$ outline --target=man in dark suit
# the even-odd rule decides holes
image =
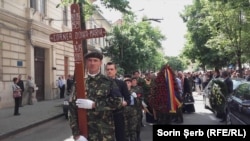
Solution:
[[[223,71],[222,74],[222,78],[224,78],[224,81],[227,87],[228,93],[229,94],[231,94],[233,91],[233,83],[228,71]]]
[[[72,77],[69,73],[67,81],[67,93],[70,93],[72,89],[72,87],[74,83],[73,76]]]
[[[178,71],[177,75],[181,81],[182,83],[182,97],[183,103],[182,110],[185,114],[185,112],[190,113],[191,113],[195,112],[195,108],[193,103],[189,103],[187,104],[185,100],[185,97],[188,97],[189,94],[191,98],[192,97],[193,102],[194,102],[193,96],[192,93],[192,89],[189,82],[188,78],[182,73],[184,72]]]
[[[226,84],[227,88],[227,92],[228,92],[226,96],[227,96],[233,92],[233,82],[228,71],[223,71],[222,74],[222,78],[224,78],[224,83]],[[226,120],[226,115],[225,110],[222,116],[222,120],[219,122],[225,122]]]
[[[106,66],[106,72],[107,76],[113,79],[115,79],[114,80],[118,86],[124,100],[123,105],[124,106],[129,105],[130,103],[130,94],[128,90],[127,84],[123,81],[116,78],[117,68],[115,63],[109,62],[108,62]],[[123,108],[117,110],[115,110],[113,116],[114,114],[114,118],[115,130],[116,141],[124,141],[125,137],[125,125],[123,112]]]
[[[21,88],[21,95],[19,103],[19,107],[22,107],[22,99],[24,91],[24,84],[22,79],[22,75],[20,73],[18,76],[18,81],[17,85]]]

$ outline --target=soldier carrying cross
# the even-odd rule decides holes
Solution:
[[[89,141],[114,141],[115,139],[114,133],[113,110],[117,109],[122,107],[122,99],[121,94],[118,87],[114,81],[100,73],[100,68],[102,64],[102,60],[103,56],[98,52],[91,52],[84,57],[86,61],[86,66],[88,70],[88,76],[86,82],[86,99],[81,99],[77,98],[76,93],[74,93],[69,109],[70,113],[69,119],[72,130],[73,135],[75,140],[80,141],[86,141],[86,137]],[[80,135],[78,122],[79,118],[77,118],[77,109],[80,108],[87,109],[87,117],[88,121],[87,123],[88,135],[84,137],[84,136]]]
[[[93,52],[86,54],[83,58],[82,39],[96,38],[105,36],[105,29],[102,28],[92,29],[81,31],[80,22],[81,24],[79,5],[77,4],[71,4],[72,32],[55,33],[50,35],[50,42],[68,41],[72,40],[73,42],[74,55],[75,65],[75,78],[76,82],[73,90],[73,95],[69,103],[69,115],[70,127],[71,127],[73,136],[76,141],[103,141],[101,140],[109,141],[115,141],[114,131],[113,114],[113,110],[122,107],[122,97],[120,93],[117,85],[109,78],[100,73],[100,68],[102,64],[103,55],[99,52]],[[88,77],[85,85],[84,80],[84,59],[86,62],[88,73]]]

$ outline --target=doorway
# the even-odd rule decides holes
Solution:
[[[43,101],[45,98],[44,90],[45,80],[45,50],[44,48],[36,47],[34,49],[34,53],[35,63],[34,61],[35,69],[35,83],[38,88],[37,92],[36,90],[36,95],[37,101]]]

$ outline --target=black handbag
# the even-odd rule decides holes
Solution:
[[[183,103],[184,105],[193,104],[194,104],[194,99],[192,95],[193,94],[187,93],[184,95]]]

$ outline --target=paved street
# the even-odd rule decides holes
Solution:
[[[62,104],[62,100],[56,100],[50,101],[38,102],[31,106],[25,106],[20,109],[21,115],[17,117],[12,115],[14,113],[12,108],[8,109],[4,109],[0,111],[0,116],[1,120],[0,125],[0,139],[5,136],[6,137],[4,141],[25,141],[29,140],[36,139],[36,141],[48,141],[46,140],[55,141],[61,140],[66,141],[73,141],[71,134],[71,130],[70,129],[67,121],[62,115],[62,108],[60,105]],[[219,125],[224,124],[219,122],[219,119],[216,118],[210,110],[204,109],[204,107],[202,99],[202,95],[198,95],[194,94],[196,112],[191,114],[184,114],[184,123],[179,125]],[[143,122],[146,126],[141,128],[141,137],[142,141],[152,141],[153,137],[152,136],[152,130],[153,126],[145,123],[145,117]],[[47,120],[51,118],[53,120]],[[174,126],[172,125],[166,125],[169,126]]]
[[[204,108],[203,99],[202,95],[197,95],[195,92],[194,94],[195,104],[195,108],[196,112],[192,114],[184,114],[184,121],[183,125],[218,125],[218,124],[222,125],[224,123],[219,123],[220,119],[216,118],[214,114],[209,110]]]

